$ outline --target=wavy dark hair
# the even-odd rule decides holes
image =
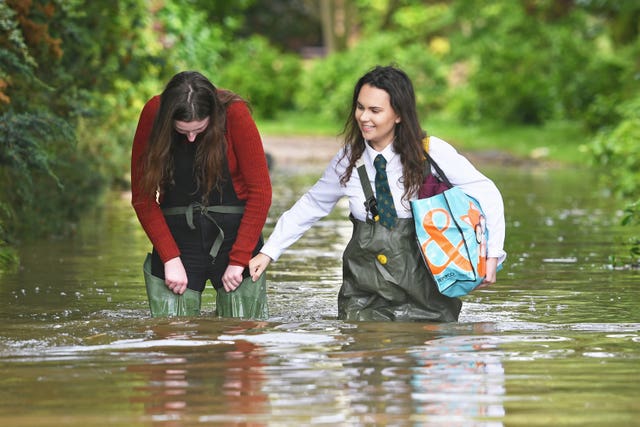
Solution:
[[[234,93],[217,89],[205,76],[195,71],[185,71],[177,74],[168,82],[160,97],[160,105],[152,127],[147,147],[141,158],[144,174],[141,178],[141,192],[153,198],[157,190],[173,183],[174,164],[172,147],[177,135],[174,125],[174,121],[202,121],[209,117],[209,123],[205,131],[197,136],[198,143],[196,151],[194,176],[196,180],[197,190],[201,192],[203,205],[207,203],[209,195],[214,188],[220,189],[223,182],[223,175],[227,146],[225,137],[226,127],[226,109],[231,102],[244,100]]]
[[[345,185],[350,178],[357,161],[365,151],[365,142],[355,116],[358,98],[361,88],[367,84],[383,90],[389,94],[391,107],[402,120],[395,125],[395,132],[394,149],[400,156],[403,172],[402,181],[405,189],[402,199],[408,201],[410,197],[417,193],[424,179],[424,152],[422,141],[427,134],[421,127],[418,117],[413,84],[405,72],[394,66],[377,66],[359,79],[354,88],[351,111],[343,130],[345,150],[344,154],[350,162],[340,180],[341,185]]]

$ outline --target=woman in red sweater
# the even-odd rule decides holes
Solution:
[[[132,205],[153,246],[151,257],[151,274],[162,279],[172,293],[180,295],[188,288],[198,292],[203,292],[207,280],[211,281],[219,295],[234,292],[249,275],[247,266],[253,254],[257,254],[262,245],[261,234],[271,202],[271,182],[261,138],[245,101],[232,92],[217,89],[208,79],[198,72],[188,71],[176,74],[169,82],[161,95],[152,97],[143,108],[133,142],[131,169]]]

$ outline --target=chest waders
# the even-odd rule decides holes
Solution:
[[[363,166],[358,169],[367,201],[365,205],[369,214],[366,222],[350,217],[353,224],[353,234],[343,254],[343,283],[338,296],[338,318],[345,320],[378,320],[452,322],[457,321],[462,304],[460,299],[446,297],[439,292],[422,259],[417,247],[413,218],[397,218],[395,227],[388,229],[375,220],[375,202],[369,181]]]
[[[200,193],[193,189],[193,162],[196,144],[181,144],[174,154],[174,180],[176,184],[163,193],[164,198],[161,206],[169,227],[181,251],[186,247],[204,247],[196,261],[192,259],[186,260],[184,252],[181,257],[190,281],[193,276],[191,269],[196,267],[208,271],[202,273],[200,290],[188,288],[183,295],[176,295],[167,288],[164,282],[163,265],[155,251],[145,262],[145,279],[152,316],[195,316],[200,314],[201,302],[201,292],[204,288],[204,281],[210,279],[216,290],[216,314],[221,317],[234,317],[260,319],[268,319],[268,311],[266,291],[266,274],[262,275],[256,282],[252,281],[247,267],[243,273],[244,279],[236,291],[226,292],[222,286],[221,277],[228,264],[228,256],[236,235],[245,206],[237,197],[231,181],[231,177],[226,166],[223,188],[219,191],[212,191],[207,207],[194,200],[200,198]],[[255,247],[254,254],[262,247],[262,238]],[[194,236],[200,237],[194,245]],[[226,200],[225,205],[219,202]]]
[[[148,300],[152,317],[192,316],[196,316],[200,315],[201,305],[201,293],[197,291],[187,288],[184,294],[180,295],[174,294],[166,285],[164,280],[151,274],[151,254],[147,254],[143,266],[143,270]]]

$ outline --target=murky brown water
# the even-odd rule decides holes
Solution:
[[[337,294],[341,279],[341,253],[351,231],[342,207],[311,230],[271,268],[269,288],[271,318],[265,322],[215,319],[211,289],[205,291],[205,315],[192,320],[149,319],[140,266],[149,245],[126,199],[114,194],[104,211],[86,219],[72,239],[39,242],[21,248],[22,270],[0,278],[0,422],[5,426],[86,425],[150,426],[232,425],[297,426],[314,425],[463,426],[637,425],[640,414],[640,323],[638,271],[613,269],[608,256],[623,244],[629,231],[618,226],[616,203],[602,197],[588,174],[577,171],[486,169],[504,193],[507,210],[509,259],[495,287],[468,295],[458,324],[343,322],[335,320]],[[295,176],[275,170],[275,201],[271,216],[275,220],[318,176]]]

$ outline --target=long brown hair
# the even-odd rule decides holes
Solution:
[[[362,87],[367,84],[385,91],[389,94],[391,107],[401,120],[395,127],[394,149],[400,156],[403,172],[404,193],[402,199],[407,200],[418,192],[424,178],[424,158],[422,141],[426,134],[422,129],[418,118],[414,90],[411,80],[402,70],[392,66],[377,66],[358,80],[354,89],[350,115],[347,119],[343,132],[344,136],[345,155],[350,162],[340,180],[341,184],[345,185],[350,178],[357,161],[365,151],[365,142],[355,116],[359,93]]]
[[[195,71],[185,71],[177,74],[168,82],[160,97],[160,105],[154,121],[147,146],[141,158],[144,174],[141,178],[140,187],[143,194],[152,197],[160,190],[173,183],[174,166],[172,145],[177,133],[174,127],[174,121],[202,121],[209,117],[209,123],[205,131],[197,136],[198,142],[196,152],[194,174],[198,190],[202,192],[202,201],[205,205],[213,188],[220,190],[222,184],[227,145],[225,137],[226,125],[226,111],[229,104],[235,101],[243,101],[239,96],[231,92],[218,90],[206,77]]]

